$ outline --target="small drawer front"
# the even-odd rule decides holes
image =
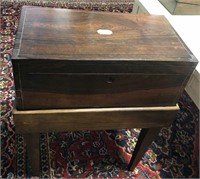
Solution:
[[[21,73],[21,99],[18,98],[17,109],[48,109],[71,108],[103,107],[116,107],[139,106],[151,106],[170,105],[175,104],[177,95],[180,91],[180,87],[185,76],[180,75],[164,75],[130,74],[82,74],[60,73]]]

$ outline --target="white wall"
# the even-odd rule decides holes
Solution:
[[[139,0],[139,1],[145,8],[150,14],[157,15],[164,15],[188,47],[195,56],[198,59],[199,63],[191,78],[186,87],[186,90],[195,103],[198,107],[200,110],[200,15],[171,15],[165,8],[158,0]]]

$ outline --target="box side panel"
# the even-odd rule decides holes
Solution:
[[[12,61],[13,71],[14,77],[15,93],[16,93],[15,102],[14,104],[15,108],[23,109],[24,108],[23,105],[23,96],[21,84],[21,77],[20,66],[18,62],[16,61]]]

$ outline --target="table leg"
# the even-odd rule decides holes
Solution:
[[[25,134],[23,135],[26,143],[27,148],[27,152],[28,158],[30,165],[30,174],[31,176],[35,176],[39,177],[40,175],[40,157],[39,140],[39,133],[35,133],[31,134]]]
[[[138,141],[132,155],[132,157],[128,166],[128,170],[133,170],[137,165],[142,158],[146,151],[147,151],[149,146],[158,134],[161,128],[142,128],[140,133],[139,136]]]

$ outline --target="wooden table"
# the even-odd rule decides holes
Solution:
[[[149,146],[158,133],[161,127],[169,126],[174,119],[179,108],[176,104],[185,86],[197,63],[196,59],[187,48],[163,16],[158,16],[109,13],[35,7],[23,7],[12,60],[14,73],[16,92],[16,107],[13,113],[17,132],[26,136],[29,155],[31,162],[33,175],[39,175],[39,141],[38,137],[40,132],[111,129],[132,128],[142,128],[138,141],[131,160],[128,169],[134,169]]]

